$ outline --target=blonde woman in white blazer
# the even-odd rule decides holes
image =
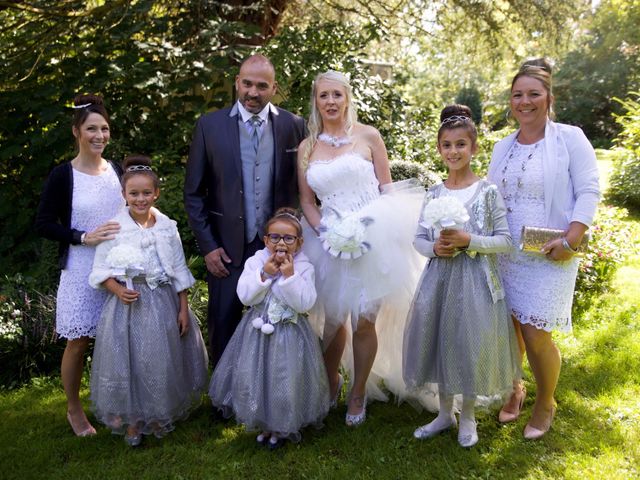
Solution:
[[[551,121],[553,100],[550,65],[544,58],[525,62],[511,83],[510,110],[519,124],[519,129],[495,145],[488,175],[489,180],[498,185],[507,207],[507,219],[514,244],[519,245],[522,226],[555,228],[565,230],[564,237],[548,242],[539,254],[529,254],[516,250],[501,256],[499,263],[508,305],[519,337],[522,356],[526,352],[536,382],[537,392],[532,415],[524,430],[525,439],[541,438],[550,428],[556,409],[554,397],[561,365],[560,353],[552,338],[552,330],[571,331],[571,308],[578,266],[575,250],[593,220],[600,197],[596,154],[581,129]],[[524,385],[517,384],[511,397],[500,412],[499,419],[503,423],[517,420],[526,395]]]

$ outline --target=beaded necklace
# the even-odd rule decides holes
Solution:
[[[505,193],[504,198],[505,202],[509,202],[513,200],[512,204],[516,204],[521,196],[521,192],[524,185],[522,174],[517,177],[516,186],[516,191],[514,194],[506,193],[508,184],[506,174],[511,160],[520,147],[520,146],[516,141],[512,147],[506,162],[501,172],[502,174],[502,179],[501,181],[503,189]],[[522,172],[526,171],[528,163],[532,158],[536,152],[541,141],[537,141],[528,155],[525,156],[522,160],[520,168]],[[511,206],[507,206],[507,211],[512,212],[513,210]]]

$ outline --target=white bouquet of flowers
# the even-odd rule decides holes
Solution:
[[[464,204],[458,198],[450,196],[445,196],[433,199],[426,204],[423,211],[421,225],[427,228],[433,228],[438,232],[443,229],[460,229],[470,218]]]
[[[342,217],[335,211],[335,216],[331,217],[325,224],[325,218],[319,229],[323,247],[328,253],[337,258],[350,259],[354,259],[359,257],[370,250],[371,246],[366,240],[366,228],[373,220],[369,217],[359,217],[356,215]]]
[[[130,245],[124,244],[119,244],[111,249],[108,254],[105,261],[112,270],[112,275],[118,277],[124,277],[127,289],[133,289],[133,285],[132,278],[139,274],[144,272],[143,266],[144,258],[142,252],[138,249]]]

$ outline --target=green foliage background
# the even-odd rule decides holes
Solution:
[[[204,266],[186,222],[182,199],[182,187],[192,128],[201,114],[230,104],[234,100],[233,82],[240,59],[257,50],[271,57],[278,74],[280,106],[306,117],[312,80],[317,73],[330,68],[349,73],[361,121],[378,127],[386,141],[395,180],[416,176],[427,186],[445,173],[434,146],[441,107],[457,100],[470,104],[478,116],[480,149],[472,164],[477,174],[485,175],[494,143],[515,128],[506,121],[509,82],[518,65],[528,57],[548,55],[556,58],[556,109],[559,121],[581,126],[596,145],[617,146],[609,199],[634,210],[640,207],[640,120],[637,93],[640,89],[640,0],[604,0],[595,5],[588,0],[475,2],[455,0],[336,0],[330,4],[319,0],[270,0],[215,2],[203,0],[90,0],[48,0],[41,2],[0,2],[0,270],[6,277],[0,281],[1,321],[0,341],[5,352],[20,351],[20,379],[52,369],[60,352],[54,339],[37,333],[52,328],[51,295],[57,283],[56,246],[35,236],[32,227],[42,185],[51,168],[74,157],[70,123],[72,98],[81,91],[103,94],[112,118],[112,140],[105,155],[119,162],[128,153],[150,154],[163,181],[159,208],[177,221],[195,277],[204,279]],[[619,210],[601,210],[602,229],[588,267],[584,263],[578,281],[578,309],[589,304],[596,286],[604,286],[621,260],[614,252],[620,237],[612,234],[624,215]],[[392,63],[392,77],[386,80],[371,74],[371,60]],[[285,10],[270,32],[258,21]],[[204,293],[199,289],[194,299],[202,304]],[[18,319],[22,333],[11,330]]]

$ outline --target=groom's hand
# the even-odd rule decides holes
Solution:
[[[214,276],[218,278],[223,278],[228,276],[229,272],[225,266],[225,263],[229,263],[232,261],[228,256],[223,248],[219,247],[209,253],[204,257],[207,268],[210,273]]]

